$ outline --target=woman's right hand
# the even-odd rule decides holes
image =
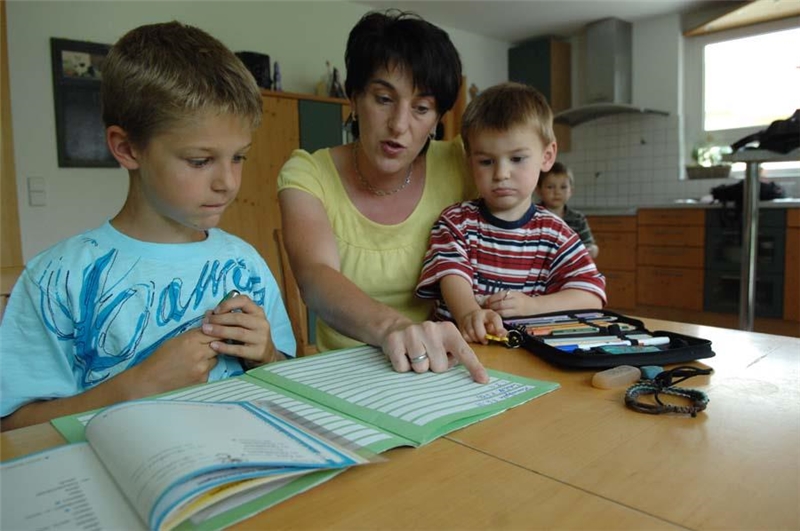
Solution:
[[[474,380],[479,383],[489,383],[488,373],[454,324],[450,322],[438,322],[426,321],[422,323],[404,323],[393,328],[386,334],[380,346],[391,362],[394,369],[398,372],[407,372],[412,370],[418,373],[430,371],[438,373],[446,371],[459,363],[463,364]]]

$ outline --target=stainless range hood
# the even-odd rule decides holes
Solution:
[[[632,104],[632,27],[630,23],[617,18],[606,18],[587,25],[583,39],[582,62],[584,66],[581,76],[580,105],[558,113],[554,118],[554,122],[573,126],[605,116],[623,113],[643,113],[658,114],[666,116],[668,112],[640,107]]]

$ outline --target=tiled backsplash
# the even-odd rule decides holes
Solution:
[[[670,116],[635,114],[620,114],[591,121],[572,128],[571,152],[558,154],[558,159],[572,169],[575,179],[575,190],[570,204],[578,208],[597,207],[630,207],[673,203],[676,199],[699,198],[709,194],[711,187],[734,182],[730,179],[687,180],[680,155],[680,120],[678,116]],[[789,196],[800,196],[800,178],[780,180]],[[690,154],[684,154],[686,160],[691,161]]]

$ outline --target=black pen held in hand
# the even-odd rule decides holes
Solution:
[[[218,305],[218,306],[230,299],[240,295],[240,291],[233,289],[226,294],[222,299]],[[224,343],[232,345],[243,345],[244,343],[236,340],[230,339],[224,339]],[[234,312],[239,312],[242,310],[235,309]]]

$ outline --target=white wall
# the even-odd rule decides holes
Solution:
[[[127,189],[127,174],[121,169],[78,168],[70,169],[58,168],[49,42],[50,36],[111,44],[127,31],[139,25],[175,19],[205,29],[235,51],[246,50],[263,52],[280,62],[284,91],[311,93],[325,69],[325,61],[329,60],[344,73],[343,58],[347,35],[354,23],[369,9],[364,5],[335,1],[171,1],[167,2],[118,0],[92,1],[12,1],[6,2],[12,113],[23,257],[26,261],[59,240],[96,226],[115,214],[122,205]],[[444,26],[461,54],[467,81],[482,88],[507,80],[507,53],[510,43],[497,41]],[[42,177],[45,182],[47,204],[43,208],[28,205],[27,177]]]

